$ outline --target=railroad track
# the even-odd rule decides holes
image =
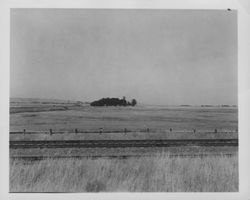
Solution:
[[[179,139],[170,139],[168,140],[46,140],[24,141],[10,141],[9,144],[11,149],[15,149],[38,148],[109,148],[142,147],[169,147],[174,146],[172,147],[181,146],[238,146],[238,139],[183,139],[185,140]]]
[[[104,158],[111,159],[121,159],[134,158],[149,157],[153,157],[158,155],[156,154],[145,154],[147,155],[141,154],[143,155],[107,155],[109,156],[103,155],[97,155],[79,156],[10,156],[11,159],[18,160],[37,161],[41,160],[52,159],[81,159],[85,158],[92,159]],[[212,157],[210,156],[217,157],[224,156],[229,157],[237,155],[236,153],[202,153],[203,154],[199,153],[195,154],[172,154],[166,155],[171,158],[174,157],[181,157],[183,158],[188,157],[193,158],[200,157],[198,158],[208,157]]]

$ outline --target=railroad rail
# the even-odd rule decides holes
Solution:
[[[165,147],[188,146],[238,146],[238,139],[170,139],[166,140],[44,140],[22,141],[10,141],[9,144],[11,149],[16,149],[37,148],[110,148],[143,147]]]
[[[158,155],[156,154],[143,154],[141,155],[107,155],[109,156],[103,155],[96,155],[76,156],[10,156],[11,159],[17,160],[36,161],[44,160],[49,159],[84,159],[82,158],[93,159],[103,158],[112,159],[121,159],[134,158],[149,157],[153,157]],[[213,156],[214,157],[221,157],[219,156],[231,157],[237,155],[236,153],[198,153],[196,154],[168,154],[167,156],[171,158],[174,157],[181,157],[183,158],[187,157],[192,158],[200,158]]]

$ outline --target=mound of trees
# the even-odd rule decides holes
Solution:
[[[127,101],[126,100],[124,96],[123,99],[115,98],[103,98],[99,100],[91,102],[90,105],[93,106],[135,106],[137,103],[138,102],[134,99],[133,98],[131,102]]]

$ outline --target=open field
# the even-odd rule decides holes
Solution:
[[[158,154],[157,156],[149,157],[133,157],[126,159],[109,159],[99,158],[94,160],[90,158],[76,159],[72,158],[64,159],[48,159],[39,161],[29,162],[13,159],[10,160],[10,192],[234,192],[238,191],[238,163],[237,156],[228,157],[223,155],[215,157],[211,156],[207,157],[197,158],[170,157],[166,154]]]
[[[110,148],[102,147],[88,148],[84,147],[28,148],[10,148],[10,192],[157,192],[238,192],[238,146],[205,146],[194,144],[189,146],[145,147],[122,147]],[[91,107],[85,103],[53,100],[20,100],[16,102],[12,100],[10,112],[10,141],[42,142],[49,143],[57,140],[62,143],[82,140],[83,141],[91,140],[97,142],[116,140],[127,140],[177,140],[181,141],[189,139],[238,139],[238,126],[237,107],[216,107],[151,106],[121,107]],[[53,131],[51,135],[50,128]]]
[[[23,131],[24,128],[27,131],[43,131],[48,133],[49,129],[57,131],[65,131],[74,132],[75,129],[86,131],[98,131],[100,127],[105,131],[123,130],[126,128],[133,131],[133,133],[138,133],[142,130],[149,128],[150,132],[160,132],[167,133],[171,129],[176,132],[187,132],[192,133],[193,129],[196,129],[196,132],[213,131],[216,129],[220,132],[237,132],[238,122],[237,116],[239,111],[234,107],[187,107],[165,106],[147,106],[125,107],[91,107],[86,104],[81,104],[73,106],[71,103],[67,104],[67,101],[64,105],[68,110],[55,110],[39,112],[31,112],[25,109],[24,103],[18,102],[20,109],[24,109],[22,112],[10,114],[10,131]],[[53,104],[49,106],[53,109]],[[13,106],[14,102],[10,104]]]

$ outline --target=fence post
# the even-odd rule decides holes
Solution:
[[[149,133],[149,128],[147,128],[147,132]]]
[[[75,131],[76,135],[78,132],[78,130],[76,128]]]
[[[53,133],[51,128],[49,131],[50,131],[50,135],[54,134]]]
[[[127,129],[125,127],[124,129],[124,133],[126,134],[127,133]]]
[[[217,133],[217,129],[216,130],[215,128],[214,133]]]
[[[193,132],[196,133],[196,129],[193,129]]]
[[[25,128],[24,130],[23,128],[23,134],[27,133],[26,132]]]
[[[172,132],[172,128],[170,128],[170,132]]]

